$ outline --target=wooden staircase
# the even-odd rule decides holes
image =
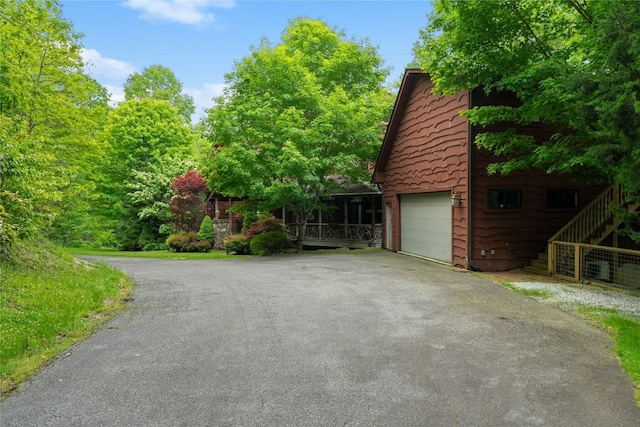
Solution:
[[[640,206],[640,202],[631,203],[627,201],[626,195],[620,184],[613,184],[604,190],[589,204],[560,230],[550,238],[548,242],[558,241],[576,243],[584,243],[597,245],[618,228],[622,221],[615,213],[616,209],[622,208],[632,212],[636,211]],[[551,268],[547,253],[539,253],[537,259],[533,260],[530,266],[525,266],[525,271],[538,274],[551,275]]]
[[[538,258],[532,260],[530,265],[524,267],[524,271],[534,274],[545,276],[551,276],[551,272],[549,271],[548,264],[548,255],[546,251],[542,253],[538,253]]]

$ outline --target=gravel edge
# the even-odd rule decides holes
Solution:
[[[563,307],[576,308],[582,306],[597,308],[617,310],[621,314],[640,320],[640,296],[620,290],[589,285],[581,284],[569,284],[538,282],[522,282],[514,281],[509,283],[518,289],[527,290],[535,290],[545,292],[548,296],[535,297],[536,299]]]

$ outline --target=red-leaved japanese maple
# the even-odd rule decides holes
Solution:
[[[172,224],[176,231],[197,232],[203,219],[206,214],[206,200],[209,193],[209,190],[205,181],[201,174],[195,170],[191,170],[183,175],[176,176],[173,181],[171,187],[175,191],[170,203],[171,219]]]

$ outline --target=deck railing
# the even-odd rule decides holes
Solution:
[[[342,224],[320,223],[307,223],[305,233],[304,239],[314,240],[339,241],[353,241],[379,243],[382,241],[382,224]],[[297,224],[287,224],[288,234],[291,239],[297,239]]]
[[[557,241],[579,243],[586,243],[589,238],[606,224],[615,220],[615,214],[613,208],[625,205],[625,200],[621,185],[615,184],[610,186],[606,189],[569,222],[553,236],[547,242]],[[599,242],[589,242],[594,244]]]
[[[627,208],[631,213],[640,207],[639,202],[628,203],[625,192],[620,184],[613,184],[602,192],[577,215],[548,240],[548,247],[549,259],[548,270],[553,273],[555,267],[552,263],[553,256],[558,249],[553,243],[563,242],[567,243],[596,245],[606,238],[610,233],[618,227],[622,220],[616,216],[616,208]]]

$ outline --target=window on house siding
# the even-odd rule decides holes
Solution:
[[[546,192],[546,207],[549,209],[577,209],[579,206],[579,191],[575,189],[548,189]]]
[[[522,190],[518,189],[490,189],[488,192],[488,209],[518,209],[522,208]]]

